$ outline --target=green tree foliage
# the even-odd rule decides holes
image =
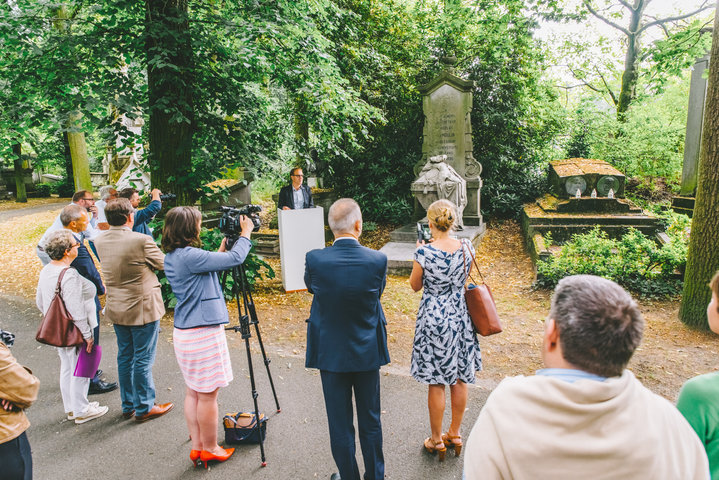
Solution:
[[[689,86],[689,74],[670,82],[663,93],[651,98],[646,97],[636,101],[623,122],[618,120],[613,112],[597,107],[603,103],[595,96],[585,96],[570,116],[570,134],[565,148],[567,157],[599,158],[609,162],[630,177],[647,178],[650,183],[653,178],[662,177],[675,184],[679,181],[682,168]]]
[[[696,57],[704,54],[710,42],[706,21],[700,17],[715,6],[713,1],[705,0],[693,9],[686,8],[680,12],[659,18],[651,11],[650,0],[583,0],[574,15],[575,20],[586,22],[588,18],[595,18],[621,38],[621,54],[615,50],[615,43],[607,36],[602,36],[590,45],[572,38],[567,40],[559,56],[575,78],[590,90],[601,94],[616,110],[617,118],[623,122],[630,107],[635,100],[649,93],[659,91],[669,78],[691,65]],[[664,33],[664,38],[657,41],[647,41],[652,31]]]

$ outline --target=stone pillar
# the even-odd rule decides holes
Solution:
[[[704,110],[707,85],[707,80],[703,75],[709,64],[709,54],[696,60],[691,77],[688,114],[687,121],[680,195],[684,197],[694,197],[696,192],[698,167],[703,125]]]

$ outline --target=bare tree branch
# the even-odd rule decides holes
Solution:
[[[640,33],[645,30],[656,25],[664,25],[664,24],[684,19],[695,15],[703,11],[708,10],[714,8],[714,5],[707,5],[707,1],[705,1],[700,8],[692,12],[686,14],[674,16],[656,20],[648,23],[638,29],[637,33]]]
[[[582,0],[584,4],[591,14],[600,20],[614,28],[624,33],[625,35],[630,36],[630,32],[625,28],[617,24],[606,18],[597,12],[592,6],[589,0]]]
[[[611,88],[606,81],[606,80],[599,70],[595,68],[596,73],[598,74],[604,85],[606,90],[610,96],[615,106],[618,104],[618,100]]]
[[[618,0],[620,4],[621,4],[625,7],[629,9],[633,9],[632,5],[631,5],[627,2],[624,0]]]
[[[594,91],[599,93],[603,93],[604,91],[598,87],[595,86],[591,84],[586,80],[579,74],[571,67],[571,66],[567,65],[566,66],[570,71],[575,78],[581,82],[582,82],[582,85]]]

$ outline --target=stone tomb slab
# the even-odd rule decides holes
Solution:
[[[581,197],[589,197],[595,189],[598,197],[607,197],[611,188],[615,198],[623,198],[625,187],[625,175],[605,161],[594,159],[573,158],[550,162],[548,179],[553,193],[558,197],[564,199],[575,196],[578,190]]]

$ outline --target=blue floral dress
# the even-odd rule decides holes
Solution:
[[[429,245],[418,247],[413,258],[423,267],[423,294],[418,311],[411,365],[411,374],[417,380],[426,384],[436,384],[453,385],[459,380],[468,383],[475,383],[475,372],[482,369],[480,347],[471,322],[464,297],[464,284],[474,250],[469,241],[462,241],[462,247],[453,253],[448,253]],[[466,263],[462,261],[464,248]]]

